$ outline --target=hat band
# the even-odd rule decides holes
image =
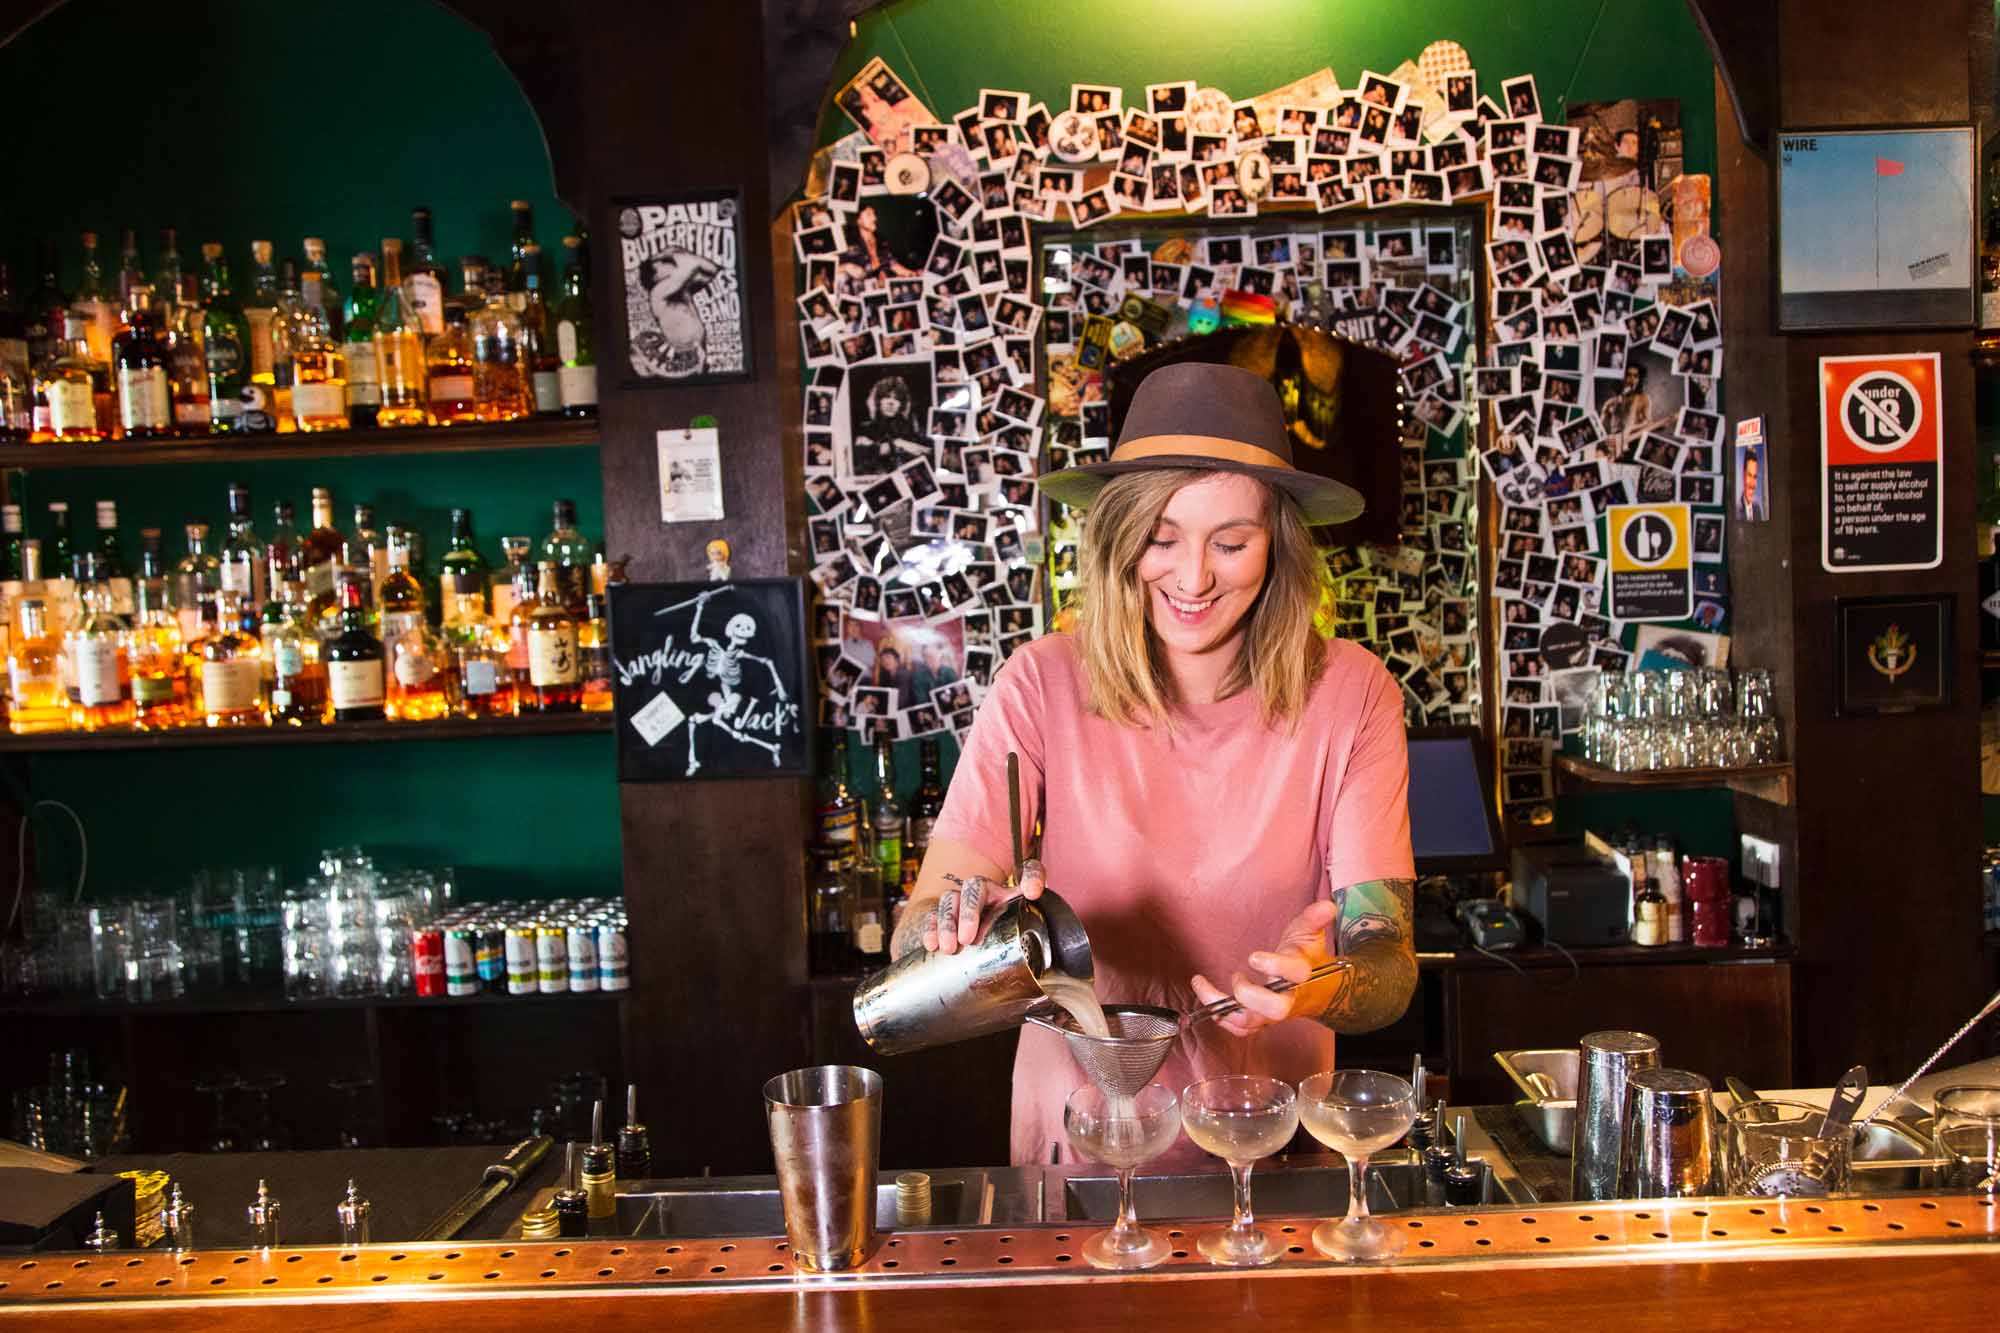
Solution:
[[[1121,443],[1110,456],[1111,461],[1123,463],[1154,457],[1198,455],[1246,465],[1293,471],[1293,465],[1275,452],[1243,442],[1222,437],[1189,434],[1185,435],[1155,435],[1142,437]]]

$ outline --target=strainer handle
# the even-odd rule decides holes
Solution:
[[[1301,983],[1279,978],[1262,983],[1266,989],[1280,993],[1291,990],[1302,984],[1327,978],[1353,966],[1348,959],[1334,959],[1315,967]],[[1182,1025],[1184,1030],[1199,1023],[1222,1017],[1242,1009],[1241,1003],[1232,996],[1226,996],[1190,1011],[1184,1016]]]

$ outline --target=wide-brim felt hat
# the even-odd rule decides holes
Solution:
[[[1064,505],[1087,509],[1110,479],[1127,473],[1163,469],[1233,472],[1251,476],[1292,497],[1308,523],[1319,527],[1357,518],[1366,505],[1361,493],[1343,483],[1296,468],[1282,406],[1274,387],[1263,377],[1234,365],[1188,362],[1161,367],[1146,376],[1138,386],[1109,460],[1060,470],[1036,477],[1041,492]]]

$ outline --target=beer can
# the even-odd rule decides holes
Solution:
[[[412,969],[416,996],[422,997],[436,997],[446,994],[445,936],[437,927],[416,927],[412,933]]]
[[[567,933],[564,926],[543,924],[536,927],[537,975],[539,993],[547,994],[565,993],[570,989],[567,958]]]
[[[594,929],[589,923],[579,921],[569,923],[566,929],[568,976],[568,988],[574,992],[594,992],[599,989],[598,964]]]
[[[506,940],[505,930],[494,921],[478,921],[468,927],[472,930],[476,977],[483,990],[500,993],[506,989],[507,973],[505,948]]]
[[[454,927],[444,932],[444,962],[446,993],[451,996],[467,996],[477,994],[480,989],[480,980],[475,961],[475,932],[462,927]]]
[[[505,930],[506,991],[511,995],[523,995],[536,993],[538,986],[538,952],[536,928],[531,924],[511,924]]]
[[[605,918],[596,925],[596,939],[599,985],[603,991],[623,991],[630,987],[628,945],[625,918]]]

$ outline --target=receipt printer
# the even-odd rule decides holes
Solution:
[[[1631,885],[1619,866],[1578,841],[1531,844],[1515,848],[1512,860],[1514,906],[1540,922],[1547,939],[1569,948],[1608,947],[1628,943],[1631,923]]]

